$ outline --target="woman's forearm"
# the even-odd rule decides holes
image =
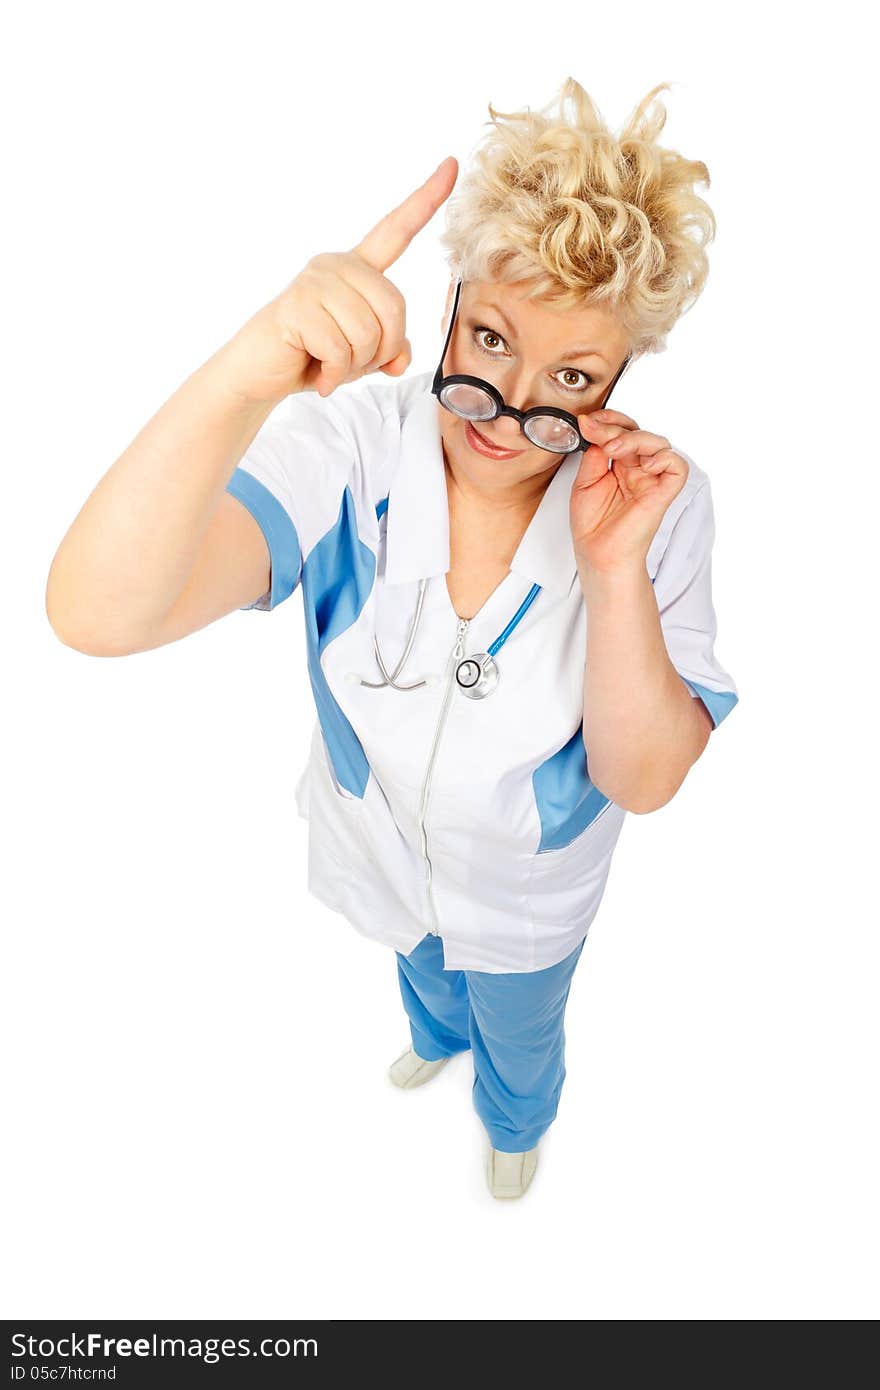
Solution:
[[[707,744],[711,726],[699,699],[693,697],[668,657],[652,583],[643,562],[636,568],[607,572],[579,566],[579,577],[586,604],[586,651],[583,736],[590,778],[600,791],[628,811],[645,812],[659,808],[672,797]]]
[[[170,611],[191,572],[204,531],[236,466],[277,402],[253,400],[235,384],[244,379],[240,366],[246,342],[234,337],[189,376],[153,416],[93,489],[58,547],[49,572],[46,591],[46,613],[57,635],[88,643],[98,637],[105,648],[127,649]]]

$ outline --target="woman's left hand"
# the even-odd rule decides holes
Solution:
[[[642,565],[665,512],[687,480],[689,462],[673,450],[667,437],[639,429],[635,421],[621,412],[609,409],[577,416],[583,437],[590,441],[590,448],[584,451],[571,493],[570,522],[578,564],[594,570],[615,570]]]

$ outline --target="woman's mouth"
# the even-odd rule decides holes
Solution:
[[[465,420],[465,434],[468,444],[478,452],[487,457],[499,460],[509,459],[519,456],[524,450],[510,450],[496,447],[483,437],[474,427],[470,421]]]

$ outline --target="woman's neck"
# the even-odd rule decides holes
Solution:
[[[444,460],[450,511],[457,507],[475,515],[482,513],[496,521],[503,520],[514,524],[523,517],[530,519],[534,514],[559,465],[514,483],[490,489],[476,487],[465,475],[460,475],[450,463],[444,449]]]

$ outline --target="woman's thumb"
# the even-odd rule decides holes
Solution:
[[[394,376],[400,376],[407,370],[412,360],[412,348],[408,339],[404,338],[402,344],[401,351],[390,361],[382,366],[380,370],[385,373]]]

